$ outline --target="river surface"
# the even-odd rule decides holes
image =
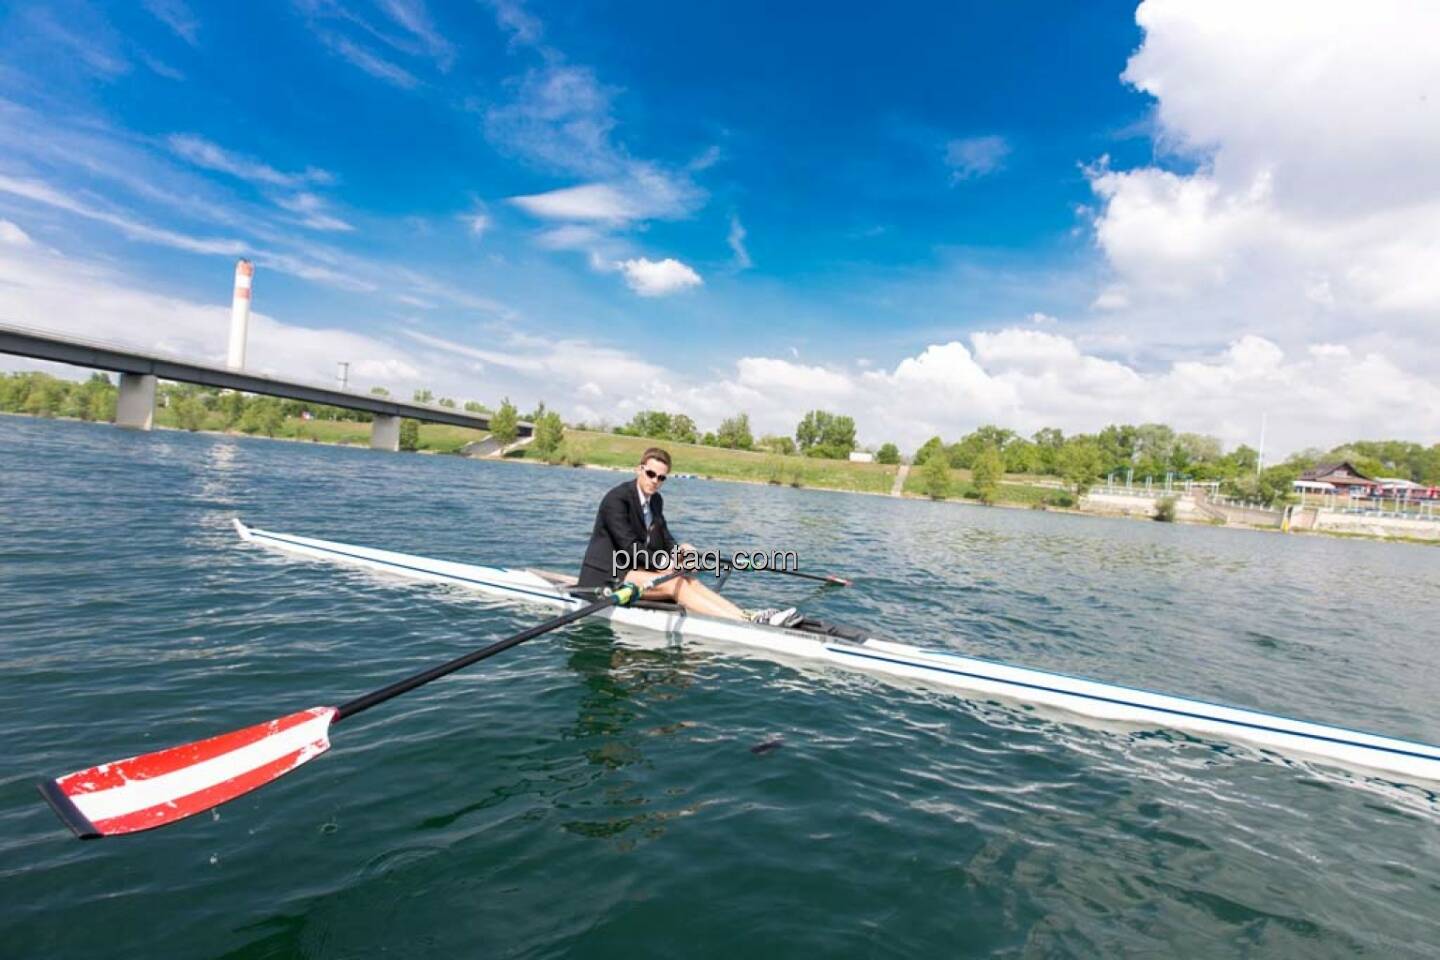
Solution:
[[[218,811],[148,834],[84,843],[72,839],[34,792],[37,779],[345,699],[539,621],[541,613],[241,545],[229,518],[280,531],[471,562],[575,569],[599,499],[616,473],[0,417],[0,955],[7,958],[748,957],[1434,957],[1440,949],[1440,800],[1432,792],[1165,733],[1095,729],[1028,710],[838,672],[812,671],[582,623],[522,646],[336,727],[331,753]],[[807,568],[853,575],[855,588],[819,593],[785,577],[738,574],[725,589],[744,605],[781,602],[888,637],[1433,742],[1440,741],[1440,550],[679,479],[665,489],[671,528],[695,544],[796,549]]]

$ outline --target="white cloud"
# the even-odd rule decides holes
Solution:
[[[126,44],[105,19],[92,10],[82,7],[60,11],[48,9],[46,5],[32,5],[7,14],[7,36],[25,37],[28,32],[44,44],[36,49],[41,56],[72,61],[81,65],[99,78],[113,79],[129,72],[131,65],[120,51]]]
[[[173,134],[166,139],[171,151],[195,166],[228,174],[237,178],[261,184],[283,187],[297,187],[308,183],[325,184],[333,181],[333,176],[324,170],[309,168],[301,172],[287,173],[261,162],[226,150],[200,136],[191,134]]]
[[[952,184],[985,176],[1000,169],[1011,149],[1005,138],[995,135],[950,140],[945,146],[944,161],[951,172],[950,179]]]
[[[303,192],[292,196],[279,198],[276,202],[283,208],[301,216],[300,224],[315,230],[348,232],[356,229],[350,224],[324,211],[325,203],[317,194]]]
[[[413,89],[419,85],[419,80],[410,72],[374,53],[365,47],[345,37],[326,33],[321,35],[322,41],[332,50],[350,63],[371,76],[403,89]]]
[[[704,283],[698,273],[686,264],[672,258],[654,261],[643,258],[636,258],[617,262],[616,266],[624,275],[628,286],[639,295],[649,297],[665,296]]]
[[[536,217],[546,219],[597,222],[619,227],[635,221],[653,219],[675,219],[688,215],[703,199],[692,186],[648,167],[637,165],[631,169],[629,179],[611,182],[582,184],[540,194],[512,197],[510,202]]]
[[[414,36],[421,44],[426,52],[442,70],[448,70],[453,63],[455,55],[454,47],[436,26],[423,0],[378,0],[378,5],[392,20]]]
[[[560,189],[542,194],[514,197],[509,201],[534,216],[546,219],[588,220],[619,222],[635,219],[638,215],[629,198],[612,185],[596,183]]]
[[[1088,171],[1100,207],[1093,219],[1094,237],[1114,274],[1094,301],[1096,334],[1124,333],[1142,342],[1190,350],[1259,333],[1293,353],[1317,338],[1403,358],[1415,369],[1434,368],[1440,357],[1432,329],[1440,298],[1440,130],[1431,101],[1440,86],[1440,58],[1433,56],[1433,37],[1440,33],[1440,5],[1386,0],[1360,6],[1340,0],[1288,0],[1257,5],[1231,0],[1202,3],[1146,0],[1136,13],[1145,38],[1122,74],[1125,81],[1154,97],[1157,144],[1184,162],[1117,170],[1103,160]]]
[[[537,241],[542,247],[555,250],[588,250],[603,244],[607,238],[604,232],[592,226],[576,224],[568,224],[544,231],[537,235]]]
[[[16,246],[32,246],[33,242],[26,232],[16,224],[8,220],[0,219],[0,243]]]
[[[543,24],[525,10],[523,4],[517,0],[490,0],[490,5],[494,11],[498,25],[510,35],[512,45],[530,45],[538,42],[543,33]]]
[[[40,181],[16,178],[0,175],[0,192],[20,197],[115,227],[131,239],[154,243],[194,253],[239,256],[247,251],[246,246],[238,241],[226,239],[200,238],[150,225],[126,215],[103,210]]]
[[[743,270],[750,268],[753,264],[752,260],[744,243],[747,233],[738,216],[732,214],[730,221],[730,228],[727,237],[727,242],[733,253],[733,261],[736,267]]]
[[[199,21],[182,0],[144,0],[145,9],[168,27],[179,37],[192,46],[198,46]]]
[[[483,237],[492,224],[490,216],[482,206],[469,213],[461,215],[460,219],[467,227],[472,237],[478,240]]]
[[[0,315],[20,324],[148,350],[175,354],[218,363],[225,358],[229,321],[229,304],[206,304],[136,289],[111,267],[72,260],[54,252],[32,248],[0,247]],[[253,370],[328,383],[337,359],[349,359],[355,371],[365,364],[380,364],[411,380],[419,380],[419,367],[382,341],[346,330],[309,328],[281,323],[262,311],[252,313],[248,361]]]
[[[1440,388],[1429,378],[1409,374],[1385,355],[1325,341],[1291,352],[1262,337],[1242,337],[1204,358],[1183,360],[1151,372],[1085,352],[1075,340],[1027,324],[977,333],[968,342],[937,343],[886,368],[859,369],[755,355],[737,358],[730,371],[706,378],[671,370],[637,353],[607,344],[492,326],[476,336],[483,347],[407,327],[396,341],[338,329],[311,329],[257,312],[252,325],[251,357],[256,368],[291,377],[329,381],[337,359],[348,359],[357,378],[401,392],[424,386],[450,396],[472,396],[480,369],[489,401],[507,393],[523,406],[541,399],[568,416],[622,422],[642,408],[687,412],[706,428],[739,411],[749,412],[755,432],[789,434],[806,410],[819,406],[855,417],[862,442],[894,441],[909,451],[934,434],[953,440],[987,422],[1029,433],[1053,425],[1069,433],[1094,431],[1108,423],[1161,421],[1181,430],[1215,434],[1228,445],[1257,442],[1260,416],[1268,413],[1268,448],[1279,453],[1387,434],[1429,443],[1440,430]],[[218,361],[224,357],[229,308],[134,290],[114,268],[75,261],[34,245],[0,244],[0,314],[14,322]]]
[[[621,172],[625,165],[625,154],[609,139],[616,124],[610,109],[615,90],[601,85],[591,69],[561,62],[534,68],[507,82],[512,98],[485,111],[486,134],[501,148],[556,171],[588,177],[611,177]]]
[[[157,59],[147,54],[142,52],[139,57],[149,69],[160,77],[174,81],[182,81],[186,79],[184,73]]]

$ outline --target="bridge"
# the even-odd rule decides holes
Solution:
[[[17,326],[0,325],[0,352],[37,359],[114,372],[120,375],[116,425],[145,430],[153,428],[157,380],[162,379],[332,406],[368,413],[373,417],[371,447],[398,452],[401,420],[405,418],[489,431],[489,417],[445,407],[355,392],[334,386],[278,378],[244,370],[198,362],[164,354],[138,351],[124,346]],[[533,435],[533,425],[521,422],[518,433],[522,438]]]

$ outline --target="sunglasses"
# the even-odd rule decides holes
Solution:
[[[642,471],[648,478],[662,484],[667,478],[667,474],[661,474],[647,468]]]

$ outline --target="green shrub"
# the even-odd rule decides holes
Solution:
[[[401,420],[399,431],[399,447],[401,451],[413,452],[419,449],[419,421],[411,418],[405,418]]]
[[[924,493],[932,499],[937,500],[945,499],[949,495],[951,485],[948,462],[945,457],[931,455],[926,460],[922,469],[921,486]]]
[[[534,437],[532,444],[537,454],[549,462],[561,462],[554,457],[560,449],[564,439],[564,425],[558,413],[552,410],[544,413],[534,422]]]

